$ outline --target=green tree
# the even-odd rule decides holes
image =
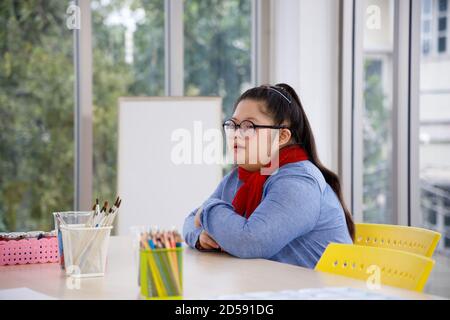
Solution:
[[[201,0],[186,0],[184,4],[185,60],[185,91],[187,95],[217,95],[222,97],[225,117],[231,116],[233,104],[241,92],[244,86],[250,84],[251,66],[251,0],[236,0],[232,1],[214,0],[205,1]]]
[[[390,153],[390,142],[389,138],[391,134],[390,109],[387,103],[382,84],[381,78],[383,70],[383,66],[380,60],[367,59],[365,62],[365,83],[364,98],[365,106],[364,110],[363,135],[364,155],[363,162],[364,170],[363,174],[364,186],[363,192],[364,214],[364,220],[368,222],[379,223],[389,223],[390,212],[391,194],[391,185],[390,180],[391,176]],[[383,204],[378,197],[382,197],[386,200]]]
[[[28,0],[19,1],[5,0],[0,2],[0,188],[0,230],[14,230],[47,229],[52,225],[51,211],[71,209],[73,201],[73,107],[73,85],[74,81],[72,32],[65,27],[65,12],[67,4],[62,1]]]
[[[0,231],[12,231],[38,229],[48,230],[53,227],[51,212],[73,209],[74,139],[74,98],[73,32],[66,27],[66,11],[69,1],[25,0],[2,0],[0,6]],[[118,97],[164,95],[164,0],[113,0],[108,2],[92,0],[94,140],[94,197],[112,200],[116,194],[117,156],[117,121]],[[224,99],[224,112],[230,116],[232,105],[244,86],[250,82],[250,6],[251,0],[185,0],[185,91],[187,95],[221,95]],[[128,27],[125,20],[111,21],[124,9],[134,12],[144,11],[144,18],[136,20],[133,36],[133,62],[126,61],[125,33]]]

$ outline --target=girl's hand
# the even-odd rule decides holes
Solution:
[[[200,216],[200,215],[203,210],[203,206],[202,206],[197,210],[194,220],[194,224],[196,228],[197,228],[201,227]]]
[[[208,250],[215,249],[220,249],[219,245],[216,242],[206,231],[202,231],[199,237],[199,241],[198,241],[201,248],[199,249],[204,249]]]

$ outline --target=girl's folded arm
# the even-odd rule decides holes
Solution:
[[[317,181],[308,175],[285,176],[268,181],[266,195],[248,220],[235,212],[231,204],[216,198],[210,198],[204,203],[201,218],[202,227],[213,237],[223,250],[235,256],[243,258],[269,258],[273,256],[294,239],[311,231],[314,227],[319,217],[321,192]]]
[[[194,210],[194,211],[190,213],[188,217],[185,219],[183,227],[183,236],[185,241],[191,248],[195,248],[195,245],[203,229],[200,227],[195,227],[194,220],[197,209]]]
[[[183,236],[186,242],[190,247],[195,248],[195,244],[196,244],[201,232],[204,230],[200,227],[196,227],[194,222],[197,211],[200,207],[197,207],[186,217],[184,222],[183,229]],[[224,177],[215,190],[206,201],[213,199],[220,199],[224,186],[224,181],[229,177],[230,173]]]

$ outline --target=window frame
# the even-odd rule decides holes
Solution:
[[[74,106],[74,169],[74,211],[89,210],[92,205],[93,171],[93,93],[92,88],[93,84],[92,47],[91,4],[90,0],[76,0],[75,3],[80,9],[80,29],[74,29],[74,71],[75,75]]]
[[[410,65],[415,67],[410,67],[410,146],[409,150],[410,166],[409,182],[410,190],[410,195],[409,199],[410,207],[410,224],[408,225],[419,227],[423,226],[423,222],[420,204],[421,191],[420,190],[420,138],[419,140],[420,129],[420,63],[422,55],[421,40],[421,29],[415,22],[421,20],[421,10],[422,12],[421,2],[417,0],[413,0],[411,10],[410,54]]]
[[[393,86],[392,133],[392,144],[393,156],[392,165],[393,171],[392,180],[394,223],[402,225],[420,225],[420,208],[417,201],[418,189],[412,184],[419,180],[418,163],[418,92],[419,68],[417,62],[420,57],[420,0],[395,1],[394,8]],[[343,185],[343,190],[347,201],[350,205],[355,222],[363,222],[363,147],[362,143],[363,99],[363,53],[364,5],[361,1],[353,0],[343,0],[341,15],[341,22],[340,71],[341,75],[339,128],[340,138],[339,172]]]

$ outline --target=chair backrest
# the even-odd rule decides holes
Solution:
[[[370,282],[375,285],[378,278],[378,284],[382,284],[400,288],[418,291],[422,291],[432,270],[434,265],[434,261],[427,257],[403,251],[350,244],[343,244],[331,243],[327,247],[316,266],[314,270],[336,274]]]
[[[426,229],[414,227],[396,225],[357,223],[355,223],[355,244],[360,245],[393,249],[405,251],[429,257],[431,257],[436,248],[441,236],[440,233]]]

